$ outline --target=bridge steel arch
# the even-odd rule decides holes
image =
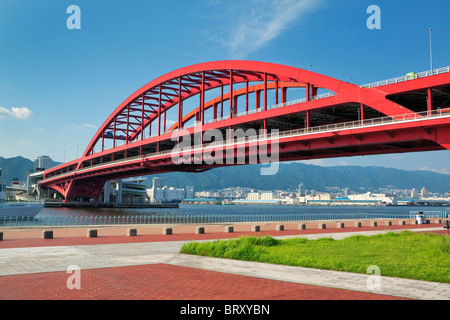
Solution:
[[[440,78],[419,79],[403,84],[366,88],[303,69],[267,62],[232,60],[203,63],[178,69],[153,80],[133,93],[115,109],[98,130],[83,153],[81,158],[46,171],[41,185],[55,189],[67,200],[77,197],[90,196],[97,200],[105,182],[111,179],[171,171],[189,171],[206,170],[212,166],[175,167],[170,159],[161,160],[164,165],[150,164],[143,160],[146,154],[167,151],[174,147],[175,142],[168,143],[174,134],[185,132],[192,134],[196,127],[186,127],[187,122],[195,120],[201,127],[201,133],[211,129],[224,129],[257,125],[261,129],[287,130],[312,128],[312,121],[317,125],[343,122],[347,119],[343,116],[348,108],[351,114],[347,120],[358,120],[362,122],[373,117],[394,117],[407,114],[420,118],[420,111],[395,101],[390,96],[411,90],[422,90],[425,86],[432,101],[431,90],[449,84],[449,73]],[[310,148],[314,143],[331,145],[334,149],[340,142],[344,148],[346,144],[357,145],[362,143],[362,133],[355,133],[344,140],[337,136],[298,143],[299,139],[287,140],[283,148],[286,155],[279,161],[299,159],[298,155],[288,155],[298,149]],[[294,88],[305,88],[305,99],[288,103],[287,92]],[[433,138],[428,130],[424,132],[429,135],[423,140],[430,139],[446,149],[449,145],[447,134],[440,133]],[[300,116],[299,120],[292,127],[284,128],[282,124],[275,125],[277,119]],[[326,152],[327,146],[322,146],[323,154],[316,153],[313,157],[325,157],[355,155],[349,152]],[[187,112],[184,104],[198,96],[197,106]],[[167,114],[175,109],[176,119],[172,124],[168,121]],[[274,109],[268,104],[269,91],[273,93],[275,101]],[[204,119],[206,110],[212,110],[212,121]],[[374,134],[374,144],[383,142],[379,134]],[[330,93],[322,99],[317,90],[326,90]],[[424,150],[437,149],[435,145],[416,149]],[[391,136],[391,140],[400,139],[401,134]],[[408,141],[420,140],[416,133],[415,138],[408,137]],[[340,118],[335,115],[335,109],[341,110]],[[249,104],[251,94],[254,100],[254,107]],[[207,100],[210,92],[216,95],[212,99]],[[365,143],[369,140],[369,134],[364,134]],[[371,154],[371,149],[358,154]],[[111,143],[110,149],[105,146],[106,142]],[[417,88],[410,89],[413,81]],[[429,102],[428,111],[434,109]],[[238,99],[246,98],[240,105]],[[239,113],[239,107],[246,110]],[[390,152],[380,150],[374,153]],[[347,141],[351,137],[357,141]],[[121,166],[118,162],[128,162]],[[322,119],[325,114],[328,120]]]

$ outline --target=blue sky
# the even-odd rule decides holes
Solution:
[[[430,68],[428,27],[433,27],[433,67],[450,66],[450,23],[446,15],[450,10],[450,2],[446,0],[411,1],[401,0],[342,0],[240,0],[145,1],[27,0],[0,0],[0,156],[8,158],[21,155],[32,160],[41,155],[50,155],[55,161],[72,160],[83,151],[97,130],[115,108],[134,91],[155,78],[178,68],[206,61],[240,59],[274,62],[306,69],[311,65],[311,70],[346,81],[362,84],[403,75],[411,71],[424,71]],[[322,165],[345,165],[382,166],[416,170],[429,170],[450,174],[450,151],[332,159],[307,162]],[[381,30],[369,30],[365,24],[369,16],[366,12],[369,5],[378,5],[381,9]],[[81,30],[69,30],[65,24],[70,15],[65,10],[73,4],[81,8]]]

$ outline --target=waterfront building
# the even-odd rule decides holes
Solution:
[[[163,178],[154,177],[152,183],[152,188],[147,189],[146,192],[148,196],[150,202],[162,203],[163,202],[180,202],[186,199],[194,199],[194,187],[188,186],[184,189],[165,186],[163,184]]]
[[[27,201],[32,200],[34,199],[29,199],[26,190],[25,186],[20,184],[15,184],[13,182],[11,186],[6,186],[6,200],[9,201],[13,201],[20,200]]]
[[[275,200],[276,197],[273,192],[250,192],[249,194],[248,192],[246,199],[244,200],[255,201],[261,200],[264,201],[270,200]]]
[[[285,204],[293,205],[295,204],[299,204],[299,198],[297,197],[286,197],[279,200],[282,202],[280,203]]]
[[[218,192],[208,191],[198,191],[200,192],[195,192],[195,198],[199,198],[206,199],[215,198],[219,197],[219,193]],[[186,197],[190,199],[194,197]]]
[[[275,199],[274,194],[273,192],[262,192],[260,195],[260,200],[273,200]]]
[[[385,204],[393,205],[397,205],[397,198],[394,196],[388,196],[385,194],[374,194],[370,192],[366,192],[368,193],[360,194],[349,195],[346,197],[336,197],[332,194],[324,193],[312,196],[313,195],[308,195],[304,197],[300,197],[299,200],[300,203],[312,204],[325,205],[387,205]]]
[[[185,193],[185,199],[190,199],[194,198],[195,194],[195,190],[193,186],[186,186]]]
[[[429,193],[427,189],[424,187],[421,189],[421,198],[425,198],[429,197]]]
[[[139,177],[133,178],[108,181],[105,184],[103,194],[103,203],[114,203],[118,204],[127,203],[132,204],[143,203],[148,202],[147,190],[146,189],[147,187],[145,183],[146,178]]]
[[[164,194],[164,200],[168,202],[181,201],[186,198],[185,195],[185,189],[181,189],[172,187],[169,187],[165,186],[164,188],[163,186]]]
[[[239,204],[253,204],[262,205],[260,204],[267,205],[272,205],[281,204],[283,200],[279,199],[267,200],[257,200],[237,199],[232,201],[234,202],[232,203]]]
[[[50,190],[41,190],[38,186],[38,182],[43,179],[44,173],[44,171],[37,171],[39,172],[32,173],[27,176],[26,185],[27,194],[31,195],[37,198],[39,198],[42,196],[46,197],[45,196],[44,194],[48,194]]]
[[[298,187],[298,193],[299,197],[301,197],[305,195],[305,187],[303,183],[300,183]]]
[[[344,191],[344,195],[346,198],[349,194],[349,188],[345,188]]]
[[[396,205],[397,203],[397,197],[395,196],[383,194],[377,194],[369,192],[368,192],[364,194],[352,195],[347,196],[350,200],[357,201],[364,203],[372,203],[381,205],[383,204]]]
[[[6,200],[6,181],[3,181],[1,176],[2,174],[2,170],[0,167],[0,203],[4,203]]]
[[[249,192],[247,195],[246,200],[254,201],[256,200],[260,200],[260,196],[259,192]]]
[[[35,158],[35,163],[34,167],[35,171],[43,171],[48,169],[52,167],[52,159],[48,156],[41,156],[36,159]]]
[[[158,177],[154,177],[152,180],[152,188],[154,189],[159,188],[163,188],[164,184],[163,186],[163,179]]]

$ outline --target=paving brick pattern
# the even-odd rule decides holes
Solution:
[[[0,299],[39,300],[43,299],[74,300],[142,300],[146,299],[153,300],[405,300],[404,298],[361,292],[257,278],[162,264],[147,265],[83,270],[80,279],[81,289],[68,289],[66,283],[69,275],[65,272],[57,272],[0,277]]]
[[[327,223],[326,229],[317,229],[317,222],[311,223],[306,230],[298,230],[298,223],[284,223],[284,231],[276,231],[276,223],[259,223],[261,232],[251,232],[251,224],[234,224],[234,233],[224,233],[224,225],[205,225],[205,234],[195,234],[195,226],[169,226],[174,230],[172,235],[162,235],[162,229],[168,226],[138,226],[93,227],[98,230],[98,237],[90,238],[86,236],[87,229],[93,229],[92,226],[84,228],[53,228],[55,239],[47,240],[42,239],[42,229],[3,229],[4,240],[0,242],[0,275],[0,300],[70,300],[74,299],[93,300],[119,299],[124,300],[142,299],[161,300],[400,300],[409,295],[394,295],[374,293],[363,290],[344,290],[338,285],[313,285],[307,282],[301,283],[262,276],[211,268],[201,268],[202,263],[195,262],[188,266],[177,263],[177,258],[173,258],[180,242],[195,240],[225,239],[243,236],[304,236],[319,237],[328,233],[334,233],[338,236],[355,232],[383,232],[392,230],[413,229],[425,228],[423,225],[408,224],[404,226],[394,223],[391,227],[379,221],[377,228],[369,225],[370,221],[363,221],[362,227],[353,227],[354,223],[345,221],[346,228],[336,228],[336,222]],[[67,262],[58,265],[58,259],[67,259],[71,254],[88,263],[82,267],[81,280],[81,289],[68,289],[66,281],[70,275],[65,270]],[[421,298],[446,297],[447,286],[436,295],[432,292]],[[444,233],[440,224],[425,226],[432,232]],[[132,227],[137,229],[137,236],[126,236],[127,229]],[[188,256],[178,255],[178,262],[185,260],[189,262]],[[146,253],[152,245],[149,243],[154,243],[153,256]],[[36,263],[35,269],[29,267],[29,263]],[[14,263],[9,262],[11,257],[15,257]],[[118,257],[120,251],[123,255]],[[40,263],[41,269],[37,268]]]

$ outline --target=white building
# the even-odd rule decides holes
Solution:
[[[48,156],[41,156],[36,159],[35,160],[35,171],[41,171],[46,170],[52,167],[52,159]]]
[[[246,200],[254,201],[259,200],[260,200],[260,193],[258,192],[251,192],[247,194]]]
[[[7,182],[6,181],[2,181],[1,178],[2,173],[2,169],[0,167],[0,203],[1,203],[5,202],[6,198],[6,186]]]
[[[421,189],[421,198],[425,198],[429,197],[429,193],[427,189],[424,187]]]
[[[152,183],[152,188],[146,190],[147,194],[149,198],[150,202],[175,202],[182,201],[185,199],[194,199],[194,187],[188,185],[185,189],[163,186],[163,178],[154,177]]]
[[[127,203],[143,203],[148,201],[148,198],[146,189],[147,187],[145,183],[146,178],[139,177],[137,178],[131,178],[118,180],[108,181],[105,184],[103,192],[103,199],[104,203],[114,203],[118,204]]]
[[[386,194],[376,194],[369,192],[368,192],[364,194],[350,195],[348,197],[349,199],[356,202],[356,201],[364,203],[370,203],[387,204],[396,205],[397,203],[397,198],[394,196],[386,196]]]
[[[305,195],[305,189],[306,191],[304,184],[302,183],[300,183],[298,189],[298,193],[299,197],[301,197]]]
[[[264,192],[260,194],[260,200],[266,201],[267,200],[274,200],[275,196],[274,198],[274,193],[272,192]]]
[[[181,201],[185,199],[185,190],[172,187],[169,187],[165,186],[164,188],[163,186],[164,193],[164,197],[165,201],[170,201],[168,202],[175,201]]]
[[[313,195],[308,195],[304,197],[299,197],[299,203],[321,204],[346,205],[382,205],[386,204],[397,205],[397,198],[394,196],[388,196],[385,194],[374,194],[370,192],[366,192],[368,193],[360,194],[348,195],[347,197],[339,198],[335,198],[334,194],[324,193],[320,194],[312,196]]]
[[[151,189],[147,189],[147,193],[151,202],[162,202],[165,200],[164,191],[162,188],[158,188],[154,189],[153,188]]]
[[[185,199],[193,199],[195,196],[195,191],[193,186],[186,186],[185,193]]]
[[[265,201],[271,200],[275,200],[276,197],[275,197],[273,192],[251,192],[247,194],[246,200],[252,201],[256,201],[260,200]]]
[[[318,193],[320,194],[310,195],[306,195],[302,197],[299,197],[299,202],[304,203],[320,201],[327,201],[329,202],[334,199],[334,195],[333,195],[329,193]]]
[[[154,177],[152,180],[152,188],[154,189],[159,188],[163,188],[164,184],[163,186],[163,179],[158,177]]]

